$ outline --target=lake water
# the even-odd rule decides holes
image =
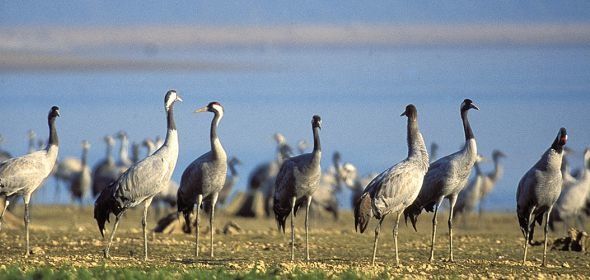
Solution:
[[[238,156],[244,164],[238,168],[242,178],[236,189],[245,189],[248,173],[258,164],[272,159],[274,155],[273,133],[282,132],[293,146],[300,138],[312,142],[310,123],[312,114],[321,114],[323,121],[321,136],[324,150],[322,163],[324,168],[329,165],[332,152],[338,150],[346,161],[355,164],[363,174],[373,171],[380,172],[407,156],[405,118],[398,117],[408,103],[414,103],[419,111],[420,127],[427,143],[436,142],[440,147],[439,157],[457,151],[464,141],[458,106],[464,98],[471,98],[482,110],[469,112],[481,155],[490,157],[493,148],[506,152],[504,177],[490,196],[485,208],[497,210],[515,209],[515,191],[519,179],[550,145],[560,126],[566,126],[570,135],[568,146],[577,152],[570,159],[575,168],[581,165],[581,152],[590,140],[588,109],[590,102],[590,48],[525,48],[311,49],[212,50],[161,52],[150,58],[175,61],[206,61],[230,63],[245,66],[234,70],[202,71],[81,71],[0,72],[0,106],[2,113],[0,132],[5,138],[3,148],[18,156],[27,151],[26,132],[33,128],[39,136],[47,138],[46,115],[51,105],[60,105],[62,116],[57,122],[61,142],[60,157],[79,156],[81,140],[91,140],[90,162],[94,164],[104,156],[103,135],[127,130],[132,142],[165,134],[164,93],[171,88],[176,88],[185,101],[176,106],[176,117],[180,138],[180,153],[174,177],[178,181],[185,166],[208,149],[210,114],[192,114],[193,110],[217,99],[225,108],[225,116],[220,125],[219,134],[228,154]],[[62,190],[60,198],[55,199],[55,184],[50,180],[34,197],[36,203],[68,203],[70,198]],[[108,55],[126,58],[143,56],[119,52]],[[342,207],[350,207],[346,192],[342,200]],[[491,170],[492,164],[483,165],[484,170]]]

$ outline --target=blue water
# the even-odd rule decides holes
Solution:
[[[193,110],[214,100],[222,102],[226,113],[220,125],[219,134],[228,154],[238,156],[244,164],[238,169],[242,175],[237,189],[245,189],[248,172],[258,164],[274,157],[273,133],[282,132],[293,146],[300,138],[312,142],[310,123],[312,114],[321,114],[323,121],[321,135],[324,152],[323,166],[327,168],[333,151],[340,151],[344,160],[355,164],[363,174],[373,171],[379,172],[406,157],[405,120],[399,116],[407,103],[414,103],[419,111],[420,127],[427,143],[434,141],[440,145],[440,156],[455,152],[464,140],[459,115],[459,105],[464,98],[471,98],[482,110],[469,113],[481,154],[489,157],[493,148],[506,152],[505,174],[486,205],[487,209],[506,210],[515,209],[515,190],[520,177],[550,144],[561,126],[567,127],[570,136],[568,145],[576,151],[571,160],[575,168],[581,165],[581,150],[590,143],[588,110],[590,103],[590,48],[466,48],[368,49],[223,50],[161,52],[148,59],[211,61],[245,65],[237,70],[202,71],[112,71],[0,73],[0,108],[2,112],[0,132],[6,140],[2,147],[16,155],[26,153],[26,130],[33,129],[42,137],[47,138],[46,115],[51,105],[60,105],[62,116],[57,122],[61,143],[60,157],[79,156],[81,140],[91,140],[90,163],[96,163],[104,154],[103,135],[124,129],[133,141],[165,134],[164,93],[171,88],[177,89],[185,101],[176,106],[176,116],[180,137],[180,153],[174,177],[178,181],[185,166],[209,148],[208,133],[211,116],[206,114],[191,114]],[[69,202],[69,197],[64,194],[55,201],[55,182],[49,181],[34,198],[38,203]],[[112,56],[142,56],[128,53],[113,53]],[[349,198],[342,198],[342,207],[349,207]],[[491,163],[482,167],[490,171]]]

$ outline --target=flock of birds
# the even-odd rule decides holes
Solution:
[[[460,115],[464,130],[465,143],[459,151],[432,161],[437,146],[432,144],[430,157],[419,128],[417,108],[410,103],[401,115],[407,118],[407,137],[408,157],[380,173],[358,176],[356,167],[349,163],[342,164],[340,153],[334,153],[331,166],[325,173],[320,167],[322,148],[320,138],[321,118],[315,114],[312,118],[313,150],[306,154],[307,142],[298,142],[299,155],[295,155],[283,136],[277,133],[274,138],[277,144],[277,155],[274,160],[256,167],[248,179],[249,191],[263,193],[265,215],[275,217],[279,230],[285,232],[286,220],[290,216],[291,238],[291,260],[295,259],[295,246],[294,217],[301,207],[305,207],[305,258],[309,261],[309,207],[326,210],[338,218],[338,203],[336,196],[344,185],[352,190],[355,228],[363,233],[372,217],[377,220],[371,263],[375,262],[381,225],[387,215],[395,215],[394,236],[396,263],[400,262],[397,242],[399,222],[403,214],[405,221],[409,220],[415,230],[419,215],[424,211],[433,212],[430,261],[434,260],[438,213],[445,198],[449,201],[448,231],[449,247],[449,261],[453,262],[453,217],[457,215],[481,211],[481,205],[502,175],[501,158],[506,156],[500,151],[493,151],[494,170],[490,173],[483,173],[479,165],[487,159],[478,154],[476,139],[468,119],[468,111],[480,109],[469,99],[465,99],[460,105]],[[216,204],[227,200],[238,177],[235,166],[241,162],[236,158],[228,158],[216,129],[224,116],[224,108],[219,102],[212,102],[194,112],[209,112],[213,114],[210,130],[210,150],[197,158],[184,169],[180,183],[171,180],[179,153],[178,136],[174,118],[174,104],[182,100],[175,90],[166,93],[164,102],[167,122],[166,139],[155,142],[147,140],[141,144],[148,149],[147,156],[140,160],[138,143],[133,145],[132,158],[128,157],[129,144],[126,133],[119,133],[115,136],[122,144],[117,162],[113,156],[115,138],[108,135],[104,139],[107,148],[105,158],[91,169],[86,161],[90,142],[83,141],[81,160],[66,158],[57,163],[59,143],[55,121],[60,115],[58,106],[52,107],[48,115],[49,138],[44,148],[19,157],[12,157],[8,152],[0,151],[0,196],[5,202],[0,217],[0,230],[4,213],[18,195],[23,198],[26,247],[25,255],[29,256],[29,204],[32,194],[52,173],[56,180],[69,183],[72,199],[81,201],[90,190],[95,198],[94,213],[101,235],[105,238],[106,224],[113,215],[115,219],[103,256],[109,259],[109,251],[121,218],[128,209],[143,205],[142,223],[144,247],[144,259],[148,260],[147,215],[150,204],[165,203],[176,207],[189,229],[194,225],[195,235],[195,257],[199,256],[200,209],[209,213],[209,229],[213,228]],[[575,220],[583,225],[582,213],[590,214],[590,150],[584,151],[584,169],[576,174],[572,173],[564,156],[569,150],[565,148],[568,133],[562,127],[549,147],[519,182],[516,196],[518,221],[524,237],[523,262],[526,262],[528,244],[533,244],[535,221],[540,225],[545,219],[543,265],[547,264],[546,256],[548,227],[553,228],[556,221]],[[214,230],[210,230],[210,257],[214,256]],[[469,179],[473,168],[476,174]],[[197,220],[191,224],[191,215]],[[30,148],[35,145],[31,139]],[[32,131],[29,138],[34,139]]]

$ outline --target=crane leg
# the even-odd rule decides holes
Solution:
[[[3,217],[10,203],[10,202],[6,196],[3,196],[5,204],[3,208],[3,210],[0,215],[0,230],[1,232]]]
[[[212,196],[211,201],[210,218],[209,222],[210,232],[210,257],[213,258],[214,256],[214,231],[213,224],[215,208],[217,201],[218,197],[218,193],[213,193]]]
[[[104,256],[106,259],[110,258],[109,252],[112,242],[114,236],[117,229],[118,225],[120,221],[120,217],[122,213],[120,213],[120,214],[116,216],[115,222],[106,248],[104,252]]]
[[[196,215],[195,234],[195,257],[198,258],[199,254],[199,234],[200,214],[200,210],[203,198],[202,194],[201,194],[197,196]]]
[[[27,258],[30,254],[30,244],[29,233],[30,213],[29,204],[28,202],[24,204],[24,209],[25,209],[24,213],[25,233],[26,245],[26,249],[25,256],[27,256]]]
[[[291,202],[291,215],[290,219],[291,225],[291,261],[294,261],[294,249],[295,251],[294,243],[295,239],[294,226],[294,212],[296,200],[296,197],[292,197]]]
[[[147,234],[147,216],[148,210],[152,201],[152,198],[147,198],[144,204],[142,223],[144,247],[144,261],[148,261],[148,253]]]
[[[552,205],[547,212],[546,215],[546,217],[544,229],[544,246],[543,257],[542,266],[545,267],[547,266],[547,255],[548,235],[548,225],[550,214],[552,209]]]
[[[376,228],[375,229],[375,237],[373,249],[373,253],[371,265],[374,265],[376,256],[378,241],[381,225],[384,219],[384,217],[382,217],[379,221],[379,222]]]
[[[399,211],[397,215],[395,224],[393,232],[394,242],[395,247],[396,265],[399,266],[400,264],[398,252],[398,236],[399,222],[402,212],[403,214],[403,209],[402,211]]]
[[[306,248],[306,261],[308,261],[310,260],[309,251],[309,244],[308,239],[309,236],[308,231],[309,233],[308,223],[309,211],[312,200],[312,198],[310,195],[307,199],[306,213],[305,218],[305,230]]]
[[[441,199],[441,201],[436,203],[435,205],[434,214],[432,222],[432,229],[431,246],[431,250],[430,255],[429,262],[433,262],[434,260],[434,250],[436,233],[437,219],[437,215],[439,207],[442,201]]]
[[[455,196],[450,197],[450,209],[448,222],[449,234],[449,262],[454,262],[453,251],[453,214],[455,205],[457,198],[456,194]]]
[[[525,231],[524,251],[523,261],[523,265],[527,264],[526,263],[527,254],[528,248],[528,243],[531,225],[531,223],[534,223],[533,216],[534,211],[536,207],[534,206],[530,211],[527,223],[527,227]]]

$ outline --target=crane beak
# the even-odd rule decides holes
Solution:
[[[406,116],[407,114],[407,112],[405,111],[399,116],[401,117],[402,116]]]
[[[183,102],[183,98],[182,100],[181,96],[177,95],[176,101]]]
[[[62,117],[61,116],[60,111],[58,110],[56,110],[57,117],[58,116]]]
[[[477,110],[479,110],[478,106],[476,106],[476,105],[472,103],[471,105],[470,103],[470,108]]]
[[[208,112],[206,111],[208,111],[208,107],[206,106],[201,108],[200,108],[194,111],[194,113]]]

